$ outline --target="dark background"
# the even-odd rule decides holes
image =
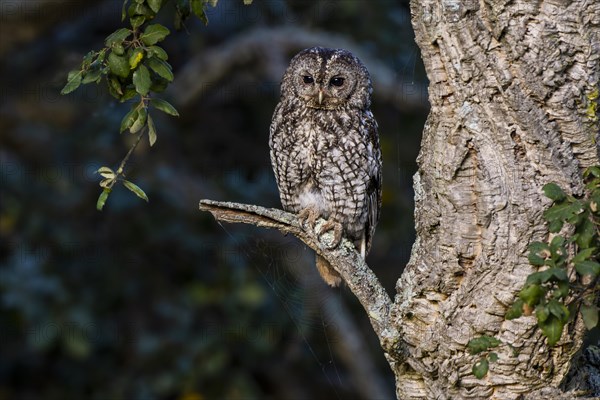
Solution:
[[[408,1],[257,1],[244,7],[241,0],[221,0],[215,9],[208,7],[208,27],[192,17],[183,31],[174,32],[172,7],[165,6],[159,21],[173,30],[163,43],[176,76],[167,96],[182,115],[176,119],[154,111],[159,140],[151,149],[145,138],[130,160],[127,176],[145,190],[151,202],[145,203],[120,186],[113,191],[102,213],[94,207],[100,191],[96,169],[103,165],[116,168],[134,139],[130,133],[118,134],[120,120],[130,107],[109,97],[104,85],[85,85],[66,97],[59,94],[69,70],[77,68],[86,52],[102,48],[104,37],[120,27],[121,1],[39,1],[0,1],[0,338],[0,399],[393,399],[393,378],[362,308],[346,288],[328,289],[316,275],[313,252],[292,237],[246,226],[222,225],[198,210],[198,199],[207,198],[280,207],[268,153],[268,127],[279,93],[279,80],[290,58],[302,48],[314,45],[348,48],[362,59],[371,72],[375,88],[372,109],[379,123],[384,165],[382,217],[368,261],[390,294],[409,257],[414,235],[412,177],[427,108],[426,80],[411,28]]]

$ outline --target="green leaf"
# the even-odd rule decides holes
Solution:
[[[544,218],[549,222],[557,220],[567,220],[573,217],[575,217],[583,211],[583,208],[580,202],[576,201],[572,203],[567,202],[556,204],[551,207],[544,212]]]
[[[117,55],[121,56],[124,55],[125,51],[125,48],[120,44],[118,44],[112,47],[112,52],[113,52]]]
[[[123,41],[129,37],[132,33],[133,32],[129,29],[125,28],[121,28],[109,35],[105,40],[105,44],[107,47],[111,47],[118,44],[121,45]]]
[[[600,180],[597,178],[594,179],[590,181],[591,182],[586,183],[585,188],[593,193],[597,191],[597,190],[600,186]]]
[[[132,108],[123,118],[120,125],[120,133],[130,128],[138,118],[138,112],[137,105],[134,105]]]
[[[594,305],[590,305],[582,304],[581,309],[580,309],[583,319],[585,325],[588,330],[592,329],[598,325],[598,307]]]
[[[144,49],[140,47],[138,47],[133,50],[130,55],[128,60],[130,68],[131,69],[133,70],[137,68],[137,67],[144,57]]]
[[[487,350],[490,348],[497,347],[501,342],[497,339],[493,337],[485,335],[473,339],[468,342],[467,347],[469,353],[474,355]]]
[[[591,197],[589,205],[590,210],[596,215],[600,212],[600,193],[596,192],[595,190]]]
[[[149,46],[153,45],[162,40],[170,33],[169,29],[159,24],[154,24],[147,26],[140,38],[144,44]]]
[[[551,276],[557,279],[555,280],[568,282],[568,276],[566,272],[563,268],[551,268],[547,270],[547,271],[553,275]],[[547,279],[550,280],[550,279],[551,278]]]
[[[487,359],[486,358],[482,358],[477,362],[473,365],[472,370],[473,375],[478,379],[482,379],[487,373],[489,369],[489,363]]]
[[[542,279],[545,271],[543,271],[539,272],[533,273],[528,276],[526,280],[525,285],[535,284],[539,284],[542,283]]]
[[[537,266],[543,266],[545,263],[545,259],[551,256],[551,252],[550,247],[548,244],[541,242],[533,242],[529,245],[528,249],[530,253],[528,255],[528,260],[530,264]]]
[[[547,243],[538,241],[536,241],[529,244],[528,250],[531,252],[534,252],[539,254],[546,253],[548,257],[550,254],[550,247]],[[546,255],[543,256],[546,257]]]
[[[149,114],[147,118],[148,128],[148,132],[149,142],[150,146],[154,146],[153,145],[156,141],[157,137],[156,130],[153,120]]]
[[[146,201],[147,202],[149,201],[147,196],[143,190],[138,186],[131,182],[127,180],[123,180],[123,182],[124,186],[135,194],[140,198]]]
[[[557,287],[552,293],[552,297],[556,299],[565,298],[569,293],[570,285],[568,281],[561,281],[557,282]]]
[[[126,88],[120,100],[122,102],[124,102],[138,96],[138,94],[134,88],[130,87],[128,88]]]
[[[136,16],[131,18],[130,17],[130,22],[133,29],[137,29],[138,28],[146,21],[146,17],[142,16]]]
[[[124,21],[127,15],[127,6],[128,0],[124,0],[122,7],[121,21]]]
[[[533,273],[528,276],[526,280],[525,285],[537,284],[541,284],[544,280],[544,282],[552,276],[550,272],[549,274],[546,270],[538,272],[534,273]]]
[[[555,235],[550,244],[550,248],[553,252],[559,249],[563,246],[565,241],[564,237],[557,235],[556,237]]]
[[[572,260],[573,264],[579,263],[585,260],[586,260],[592,256],[596,250],[596,247],[590,247],[592,248],[587,248],[579,251],[574,257]]]
[[[114,171],[111,168],[104,166],[97,170],[97,174],[98,173],[105,178],[110,179],[114,178],[116,175]]]
[[[106,178],[108,179],[104,179],[99,183],[100,187],[104,188],[108,188],[110,189],[114,184],[116,178]]]
[[[589,260],[585,260],[574,264],[577,272],[581,275],[589,275],[596,278],[600,273],[600,264],[597,262]]]
[[[175,116],[179,116],[178,112],[177,111],[171,104],[164,100],[159,98],[154,98],[150,100],[150,102],[154,107],[170,115]]]
[[[67,82],[63,88],[60,93],[63,95],[70,93],[77,89],[81,84],[83,71],[79,70],[73,70],[68,73]]]
[[[128,61],[126,57],[117,55],[113,52],[111,52],[108,57],[108,64],[111,72],[115,75],[124,78],[128,77],[130,70]]]
[[[208,19],[205,12],[204,7],[204,0],[191,0],[191,7],[194,14],[206,25],[208,24]]]
[[[563,268],[553,267],[548,269],[531,274],[527,278],[526,285],[545,283],[549,281],[568,281],[568,278],[566,272]]]
[[[550,267],[553,268],[557,267],[557,262],[553,259],[548,259],[550,260],[545,260],[545,265]]]
[[[151,8],[154,13],[158,13],[161,7],[162,0],[147,0],[148,6]]]
[[[498,353],[492,352],[490,354],[489,352],[488,358],[490,362],[496,362],[499,358],[497,354]]]
[[[546,262],[547,265],[553,265],[551,266],[557,265],[561,266],[565,264],[568,254],[564,246],[565,239],[562,236],[558,235],[552,239],[550,246],[551,252],[551,260],[554,262],[551,264]]]
[[[117,78],[113,75],[112,75],[108,77],[109,86],[109,90],[111,94],[114,97],[118,99],[123,95],[123,93],[121,85]]]
[[[93,52],[95,51],[90,51],[84,56],[83,61],[81,66],[82,68],[80,69],[84,70],[90,67],[94,58],[95,57],[101,53]]]
[[[138,93],[144,96],[148,94],[150,87],[152,83],[148,69],[142,63],[133,74],[133,82]]]
[[[155,46],[151,46],[146,49],[149,58],[150,57],[155,57],[165,61],[168,59],[168,55],[164,49],[158,46],[153,45]]]
[[[583,223],[576,228],[576,232],[578,235],[576,242],[579,246],[579,247],[584,249],[590,247],[592,243],[594,237],[596,233],[596,228],[593,222],[588,217],[589,214],[586,211]]]
[[[107,49],[103,49],[97,53],[97,57],[94,63],[96,63],[99,65],[101,65],[105,59],[106,58],[107,50]]]
[[[548,228],[549,232],[554,233],[558,233],[562,228],[564,224],[565,223],[561,220],[554,220],[548,224]]]
[[[155,72],[160,76],[170,82],[173,81],[174,77],[173,73],[172,73],[170,65],[166,62],[160,59],[156,58],[150,58],[147,62],[148,66]]]
[[[130,16],[139,16],[146,17],[150,19],[152,19],[153,18],[155,13],[145,4],[145,0],[135,0],[135,4],[131,5],[128,11]]]
[[[143,107],[139,109],[137,118],[130,128],[130,133],[135,133],[142,129],[145,124],[146,124],[148,113],[147,115],[147,110]]]
[[[88,70],[85,74],[82,81],[82,84],[87,84],[92,82],[96,82],[97,83],[100,79],[102,74],[102,70],[99,67]]]
[[[190,7],[188,1],[181,0],[177,0],[176,4],[175,6],[176,10],[174,18],[174,26],[177,31],[181,30],[183,26],[183,23],[190,13]]]
[[[546,197],[550,198],[554,201],[561,201],[565,199],[566,195],[562,189],[555,183],[549,183],[545,185],[544,185],[542,189]]]
[[[536,254],[532,252],[528,254],[528,260],[531,265],[537,266],[541,266],[545,265],[545,259]]]
[[[524,301],[527,305],[532,306],[536,305],[543,294],[542,288],[537,284],[529,284],[522,289],[519,294],[519,298]]]
[[[572,225],[577,226],[582,223],[585,218],[587,218],[587,213],[582,209],[578,212],[574,212],[570,217],[566,219],[566,222]]]
[[[550,312],[547,306],[543,305],[538,305],[535,310],[535,312],[538,323],[542,323],[546,321],[550,315]]]
[[[569,318],[569,312],[566,306],[560,302],[552,298],[548,303],[547,307],[549,312],[557,318],[563,323],[567,322]]]
[[[586,178],[590,175],[592,175],[596,177],[596,178],[600,178],[600,166],[590,166],[592,167],[588,167],[584,172],[583,177]]]
[[[510,320],[518,318],[522,316],[524,303],[522,299],[517,299],[511,306],[507,311],[505,318],[506,320]]]
[[[99,197],[97,201],[96,207],[98,211],[102,211],[103,208],[106,202],[111,191],[112,190],[108,188],[104,188]]]
[[[554,316],[550,316],[545,322],[539,325],[541,329],[543,334],[547,337],[549,346],[554,346],[559,340],[562,334],[563,326],[564,328],[564,323]]]

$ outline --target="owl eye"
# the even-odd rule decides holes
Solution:
[[[343,85],[344,83],[344,78],[342,77],[335,77],[331,79],[330,82],[331,85],[339,87]]]
[[[304,77],[303,75],[303,82],[306,84],[310,84],[314,83],[314,81],[313,77],[309,75],[305,75]]]

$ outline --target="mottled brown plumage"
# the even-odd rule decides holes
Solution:
[[[372,89],[369,73],[359,59],[346,50],[314,47],[302,51],[294,57],[283,77],[281,87],[281,99],[274,112],[270,132],[270,154],[283,208],[295,213],[312,225],[319,216],[329,220],[319,233],[331,230],[335,233],[333,247],[338,245],[342,235],[354,241],[363,258],[368,253],[376,225],[379,219],[381,202],[381,156],[376,122],[369,108]],[[332,286],[338,286],[341,280],[339,276],[323,258],[317,256],[317,267],[324,280]]]

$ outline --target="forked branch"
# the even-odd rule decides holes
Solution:
[[[390,320],[391,300],[380,282],[350,241],[344,238],[340,245],[333,249],[328,249],[325,242],[331,239],[329,234],[322,235],[322,241],[312,230],[303,228],[296,215],[277,209],[270,209],[254,205],[206,200],[201,200],[199,206],[200,210],[210,212],[217,220],[232,223],[244,223],[269,228],[275,228],[285,233],[291,233],[326,259],[340,275],[365,309],[367,314],[384,350],[390,353],[394,344],[398,339],[398,332]],[[322,224],[324,220],[319,220],[317,224]]]

